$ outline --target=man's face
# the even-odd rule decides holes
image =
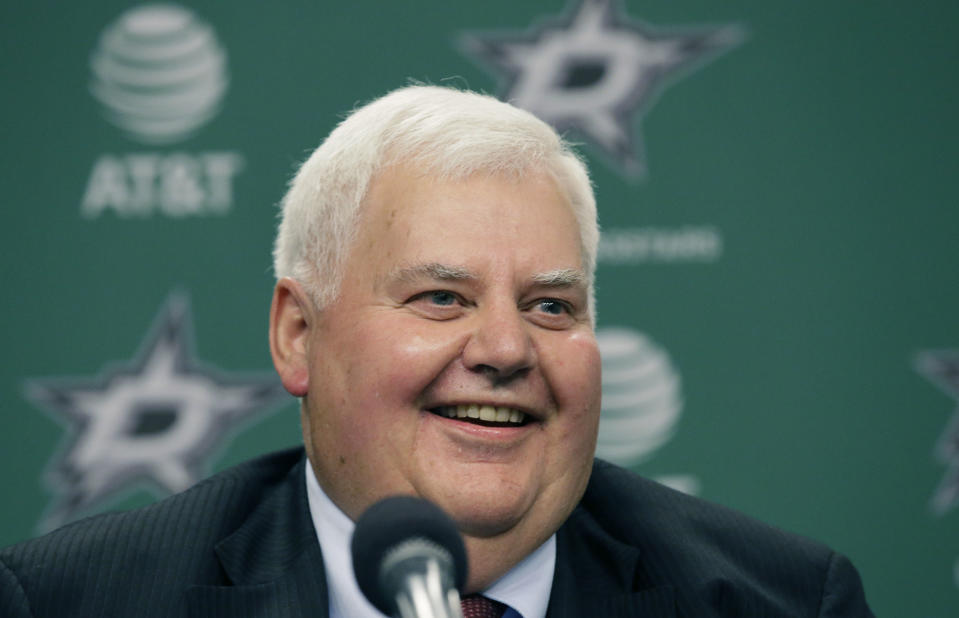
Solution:
[[[510,532],[523,542],[540,543],[562,523],[582,494],[590,472],[600,406],[600,358],[587,311],[586,277],[583,273],[578,228],[567,201],[547,175],[537,173],[519,181],[483,176],[452,182],[437,182],[398,167],[378,175],[360,213],[359,232],[345,263],[339,298],[314,316],[307,338],[308,390],[305,400],[305,437],[316,474],[328,495],[354,520],[377,499],[394,494],[413,494],[431,500],[450,514],[467,537],[490,538]],[[495,422],[470,417],[488,417],[492,409]]]

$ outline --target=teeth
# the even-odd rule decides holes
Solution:
[[[495,409],[491,406],[482,406],[479,410],[479,416],[480,420],[487,421],[491,422],[496,420],[496,413]]]
[[[468,418],[491,422],[520,424],[524,422],[526,417],[525,413],[505,406],[495,407],[489,405],[467,404],[462,404],[454,406],[446,406],[439,408],[437,412],[449,418],[463,419]]]

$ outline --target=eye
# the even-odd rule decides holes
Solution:
[[[533,301],[528,305],[526,310],[532,322],[547,329],[556,330],[563,330],[575,326],[578,322],[576,306],[569,301],[555,298],[541,298]]]
[[[438,306],[453,306],[457,301],[457,297],[452,292],[440,290],[423,293],[420,297]]]
[[[537,301],[537,308],[544,313],[558,316],[571,313],[571,309],[567,303],[555,299],[548,298]]]
[[[442,320],[452,319],[462,315],[467,303],[459,294],[446,290],[430,290],[415,294],[406,301],[405,305],[421,316],[431,319]]]

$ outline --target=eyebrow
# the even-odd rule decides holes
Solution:
[[[415,282],[424,279],[429,279],[439,281],[470,281],[478,279],[477,275],[466,268],[434,262],[398,268],[390,274],[389,279],[404,282]],[[552,288],[567,288],[581,286],[585,286],[586,278],[582,271],[576,269],[566,268],[539,273],[532,275],[532,281],[536,284]]]
[[[585,285],[586,279],[585,275],[581,271],[574,269],[559,269],[536,274],[532,278],[535,283],[549,287],[561,288],[581,286]]]
[[[389,279],[405,282],[414,282],[426,278],[441,281],[453,281],[474,280],[478,277],[473,273],[465,268],[447,265],[433,262],[424,264],[409,266],[397,269],[391,273]]]

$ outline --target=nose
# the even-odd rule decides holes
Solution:
[[[531,325],[524,319],[519,308],[512,303],[504,302],[497,306],[489,306],[482,309],[475,315],[475,327],[462,353],[464,363],[469,370],[488,375],[494,383],[504,383],[526,374],[536,363],[536,354],[530,331]]]

